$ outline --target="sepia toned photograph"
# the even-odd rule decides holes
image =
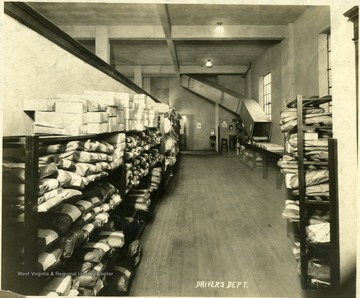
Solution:
[[[244,297],[351,298],[360,297],[357,250],[359,240],[359,148],[358,3],[352,0],[310,1],[184,0],[30,1],[1,1],[1,119],[1,260],[0,297],[60,296],[107,297]]]

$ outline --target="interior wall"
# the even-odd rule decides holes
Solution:
[[[219,75],[217,78],[217,84],[221,85],[238,93],[242,95],[246,95],[246,82],[245,77],[238,75]],[[235,122],[233,122],[233,119],[239,118],[239,115],[219,106],[219,117],[220,135],[219,139],[223,137],[228,137],[228,135],[235,135],[235,128],[232,132],[228,128],[230,124],[235,125]],[[222,125],[223,121],[225,121],[228,127],[223,129]]]
[[[328,29],[330,25],[330,8],[327,6],[314,6],[307,9],[299,18],[295,23],[288,25],[288,37],[280,43],[269,47],[252,65],[250,74],[251,82],[251,97],[261,103],[262,97],[260,82],[260,78],[270,71],[272,75],[272,129],[271,142],[281,144],[283,143],[283,135],[278,124],[280,119],[280,112],[287,102],[289,102],[295,98],[296,94],[309,95],[319,95],[319,74],[318,67],[319,63],[318,56],[319,34]]]
[[[220,108],[219,111],[219,117],[220,135],[220,139],[224,137],[226,137],[226,138],[230,135],[234,135],[235,133],[235,122],[232,120],[240,117],[236,114],[226,109],[222,108]],[[234,127],[234,130],[232,131],[229,130],[229,125],[231,125],[231,123]],[[224,121],[226,122],[227,126],[226,128],[223,128],[222,125]]]
[[[317,7],[313,6],[308,8],[296,21],[294,24],[294,70],[294,90],[295,94],[299,94],[311,96],[314,95],[319,95],[319,73],[318,66],[319,62],[318,57],[318,50],[320,34],[329,28],[330,24],[330,6],[321,6]]]
[[[179,80],[176,78],[150,78],[150,93],[163,102],[168,104],[173,107],[182,115],[187,115],[187,150],[206,150],[210,149],[209,141],[209,137],[212,130],[218,131],[215,125],[215,104],[211,101],[204,98],[182,87]],[[210,76],[205,78],[240,93],[245,93],[245,86],[244,79],[239,76]],[[220,106],[219,109],[219,123],[225,120],[229,123],[233,119],[237,117],[237,115]],[[225,79],[229,77],[229,82]]]
[[[280,113],[282,105],[282,83],[281,68],[282,64],[281,55],[281,43],[278,43],[265,50],[263,54],[252,64],[250,76],[251,76],[251,98],[262,104],[262,90],[261,92],[262,85],[261,80],[263,76],[270,72],[271,72],[271,80],[272,120],[271,118],[272,123],[271,142],[274,143],[283,144],[283,134],[281,133],[279,124],[280,118]]]
[[[169,105],[173,107],[182,115],[187,115],[187,150],[209,150],[210,148],[209,138],[212,130],[215,126],[215,104],[209,100],[197,95],[182,87],[179,80],[176,78],[169,78],[169,84],[170,88],[169,95]]]
[[[245,95],[245,84],[246,82],[245,77],[243,77],[239,75],[220,75],[218,76],[217,77],[217,84],[222,85],[222,86],[232,90],[242,95]]]
[[[151,94],[156,98],[160,100],[160,101],[164,103],[169,104],[169,78],[150,78],[150,94]]]
[[[113,79],[54,44],[47,39],[8,16],[4,15],[3,19],[4,35],[4,49],[3,53],[4,69],[4,91],[3,112],[3,136],[16,135],[32,134],[32,121],[22,110],[22,99],[48,98],[53,98],[60,93],[72,93],[76,94],[83,93],[84,90],[95,90],[125,92],[135,93],[117,81]],[[25,45],[23,40],[31,40],[31,47]]]
[[[358,182],[357,170],[358,149],[356,139],[357,134],[356,129],[356,94],[355,71],[355,46],[353,40],[353,23],[349,21],[343,14],[353,7],[349,5],[339,4],[331,9],[332,70],[333,82],[333,118],[334,136],[338,141],[338,173],[339,195],[339,216],[340,258],[340,272],[342,282],[346,282],[347,278],[355,272],[357,247],[356,242],[357,236],[359,232],[356,227],[358,222],[358,229],[360,223],[357,219],[357,206],[358,192],[357,188]],[[360,285],[360,281],[358,276],[358,286]],[[357,287],[358,293],[360,293],[359,287]]]

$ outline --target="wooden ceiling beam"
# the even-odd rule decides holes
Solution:
[[[172,32],[171,21],[169,16],[168,7],[166,4],[159,4],[158,3],[157,8],[161,22],[167,43],[177,76],[180,78],[179,67],[179,62],[177,54],[174,43],[172,39]]]

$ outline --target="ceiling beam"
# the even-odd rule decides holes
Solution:
[[[183,65],[185,66],[180,66],[180,74],[243,74],[248,70],[249,66],[243,65],[236,66],[230,65],[212,66],[214,67],[208,68],[203,66],[191,65]]]
[[[175,40],[236,40],[281,40],[287,37],[287,30],[288,26],[274,25],[259,26],[255,25],[233,25],[229,26],[224,26],[225,30],[223,34],[214,34],[215,26],[174,26],[165,28],[161,26],[108,26],[108,35],[109,39],[140,40],[168,40],[173,42]],[[61,29],[74,38],[78,39],[95,38],[95,26],[72,26],[59,26]]]
[[[167,38],[165,34],[162,26],[109,26],[109,39],[121,39],[134,40],[138,39],[155,40],[163,40]]]
[[[143,76],[148,75],[155,75],[155,74],[167,76],[168,75],[175,75],[176,73],[174,67],[174,65],[142,65],[142,72]],[[120,72],[127,76],[129,76],[133,75],[134,69],[134,65],[115,65],[114,68]]]
[[[281,40],[287,37],[287,26],[277,25],[256,26],[254,25],[236,25],[231,26],[224,26],[224,33],[215,33],[215,26],[173,26],[172,31],[172,40],[217,40],[221,39],[230,40]]]
[[[60,25],[59,28],[70,36],[75,39],[95,39],[95,33],[96,35],[95,26],[81,26],[75,25],[77,26],[65,25]]]
[[[168,8],[166,4],[159,4],[158,3],[157,8],[161,22],[166,39],[167,44],[170,51],[171,56],[177,76],[180,78],[179,67],[179,63],[174,43],[172,39],[172,34],[171,23],[169,15]]]
[[[212,68],[208,68],[198,65],[187,65],[179,67],[179,74],[217,74],[221,75],[230,74],[236,74],[240,75],[245,74],[249,67],[250,66],[243,65],[235,66],[231,65],[213,66]],[[142,65],[142,74],[145,76],[157,75],[162,76],[172,76],[176,74],[175,70],[173,65]],[[134,65],[114,65],[115,69],[129,77],[133,76],[134,70]]]

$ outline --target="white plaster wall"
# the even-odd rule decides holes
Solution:
[[[356,111],[355,82],[355,50],[353,40],[353,23],[342,15],[354,5],[342,3],[334,3],[331,10],[331,23],[332,57],[333,91],[333,108],[334,130],[334,137],[338,139],[338,162],[339,202],[340,248],[340,265],[341,280],[345,281],[350,274],[355,270],[356,260],[356,240],[358,232],[356,228],[357,222],[357,190],[358,181],[356,131]]]
[[[3,87],[4,91],[3,104],[3,136],[31,134],[32,130],[31,120],[22,110],[22,99],[46,98],[53,97],[60,93],[68,93],[81,94],[86,89],[135,93],[120,83],[69,53],[40,35],[5,14],[3,18],[4,29],[4,45],[3,50],[4,72],[4,83]]]
[[[262,89],[262,83],[260,84],[259,79],[269,72],[271,72],[271,76],[272,82],[271,87],[272,109],[272,126],[271,141],[272,143],[283,144],[283,134],[281,133],[279,124],[280,118],[280,113],[282,105],[282,78],[281,74],[282,60],[281,44],[280,42],[265,50],[261,56],[253,64],[251,70],[251,98],[252,98],[262,104],[262,90],[260,90],[260,85]]]
[[[330,27],[330,6],[320,6],[316,7],[314,6],[309,8],[298,18],[294,24],[294,90],[295,94],[308,95],[308,96],[319,95],[319,82],[318,59],[318,50],[319,34]]]

